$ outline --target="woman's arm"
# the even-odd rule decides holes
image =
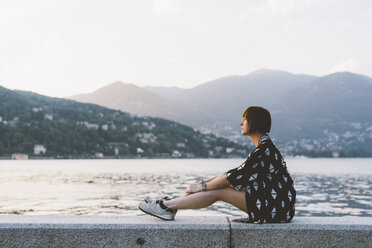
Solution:
[[[207,183],[207,190],[211,190],[223,188],[227,187],[231,184],[230,183],[227,179],[225,174],[223,174],[221,175],[214,178],[214,179]]]
[[[209,182],[215,179],[216,177],[217,179],[217,176],[213,176],[215,177],[212,177],[203,181],[206,183]],[[200,184],[202,184],[202,181],[197,182]]]
[[[221,174],[223,175],[217,176],[207,183],[206,191],[211,190],[218,189],[228,187],[230,184],[225,175],[226,174]],[[186,191],[186,195],[202,191],[202,185],[198,183],[194,184],[190,184],[187,189]]]

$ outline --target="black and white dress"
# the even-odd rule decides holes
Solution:
[[[239,219],[234,221],[253,223],[273,223],[290,222],[294,216],[295,212],[295,204],[296,192],[294,188],[293,181],[287,170],[286,163],[275,145],[272,141],[269,135],[265,134],[260,139],[258,145],[249,155],[245,162],[239,166],[226,172],[225,175],[228,180],[236,190],[245,190],[246,194],[246,201],[248,213],[248,218]]]

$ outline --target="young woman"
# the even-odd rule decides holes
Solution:
[[[271,223],[290,222],[294,216],[295,212],[295,204],[296,192],[293,185],[293,181],[287,170],[285,161],[268,134],[271,128],[271,117],[269,111],[264,108],[255,106],[249,106],[244,112],[240,123],[242,135],[249,136],[256,147],[248,156],[244,163],[237,167],[228,171],[221,175],[196,183],[190,184],[187,188],[185,196],[173,199],[166,197],[160,197],[154,200],[150,197],[146,197],[144,202],[139,203],[139,209],[146,213],[165,220],[173,220],[176,214],[178,209],[198,209],[207,207],[220,200],[228,203],[238,208],[248,214],[248,218],[233,220],[238,222],[259,223]]]

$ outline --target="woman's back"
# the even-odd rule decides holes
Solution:
[[[242,221],[252,223],[274,223],[287,222],[291,221],[295,214],[294,209],[296,194],[293,184],[293,181],[287,170],[285,161],[277,148],[269,136],[266,134],[261,137],[258,145],[249,155],[246,161],[240,166],[225,173],[226,177],[237,190],[245,189],[246,193],[246,201],[249,217],[242,219]]]

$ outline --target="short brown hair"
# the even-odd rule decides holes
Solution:
[[[271,128],[271,117],[270,112],[266,109],[262,107],[254,106],[250,106],[245,109],[245,110],[242,115],[242,118],[246,119],[248,121],[249,127],[248,134],[259,132],[260,133],[269,133]]]

